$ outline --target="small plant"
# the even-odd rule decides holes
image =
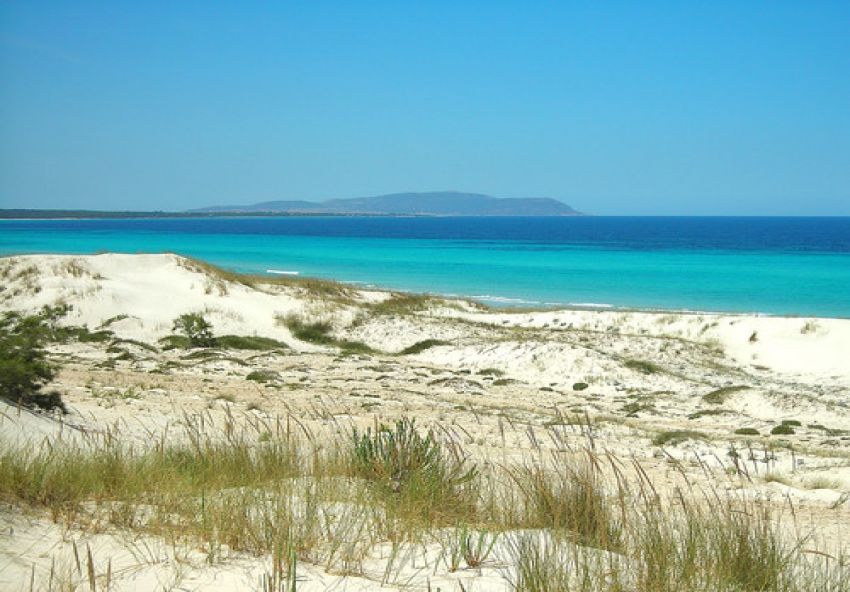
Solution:
[[[292,333],[298,340],[321,345],[333,345],[336,341],[330,334],[332,327],[330,323],[326,321],[317,321],[311,322],[305,321],[302,317],[295,315],[289,315],[279,319]]]
[[[577,382],[572,385],[573,392],[574,391],[581,391],[585,390],[589,387],[588,383],[584,382]]]
[[[734,434],[738,435],[753,436],[758,436],[759,432],[757,429],[749,427],[745,427],[743,428],[739,428],[734,431]]]
[[[288,349],[287,344],[271,338],[256,336],[224,335],[216,338],[216,346],[225,349],[247,350],[266,351],[284,349]]]
[[[400,355],[411,355],[420,353],[430,348],[445,345],[449,345],[449,342],[435,339],[425,339],[427,340],[420,341],[404,349],[399,352]],[[483,370],[480,374],[484,374]]]
[[[215,341],[212,331],[212,326],[201,313],[186,313],[178,317],[173,324],[173,330],[181,334],[187,338],[191,347],[215,347]]]
[[[728,400],[730,396],[738,392],[748,389],[750,387],[744,386],[730,386],[719,388],[708,393],[702,397],[704,401],[710,404],[723,404]]]
[[[653,438],[653,444],[659,446],[663,446],[667,445],[674,446],[688,440],[707,440],[707,436],[701,432],[690,430],[676,430],[672,431],[666,431],[660,433]]]
[[[819,326],[817,322],[813,320],[810,320],[805,322],[801,329],[801,334],[808,334],[817,332]]]
[[[25,406],[46,409],[58,409],[64,412],[65,408],[58,393],[52,393],[45,395],[40,392],[43,386],[55,376],[56,368],[49,362],[44,348],[49,339],[55,335],[55,322],[67,309],[62,310],[45,307],[39,314],[28,316],[24,316],[14,312],[6,312],[0,319],[0,398]]]
[[[773,435],[791,435],[795,434],[795,430],[789,425],[782,424],[776,426],[769,432]]]
[[[256,382],[265,383],[275,381],[280,379],[280,376],[278,372],[270,370],[256,370],[249,373],[245,379]]]
[[[643,360],[629,359],[624,362],[625,367],[647,375],[659,373],[663,372],[663,368],[655,363]]]
[[[459,571],[462,561],[469,568],[475,569],[481,567],[491,554],[498,539],[498,535],[484,530],[470,530],[468,526],[464,525],[452,530],[443,544],[443,556],[447,569],[451,573]]]
[[[799,427],[802,425],[800,421],[792,419],[787,419],[789,420],[783,420],[781,421],[781,425],[789,426],[794,427]]]
[[[466,487],[478,474],[477,467],[468,463],[458,449],[441,444],[430,430],[423,436],[416,428],[413,420],[404,419],[397,421],[394,428],[383,426],[368,429],[365,433],[353,432],[352,463],[354,474],[374,484],[382,494],[399,497],[404,505],[426,518],[433,518],[437,515],[448,515],[460,511],[469,511],[474,500],[474,492]]]

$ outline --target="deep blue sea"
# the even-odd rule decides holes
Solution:
[[[232,218],[28,221],[0,220],[0,255],[31,253],[172,252],[193,256],[236,271],[262,273],[272,269],[372,286],[473,297],[494,305],[579,306],[742,312],[850,317],[850,218],[608,217],[544,218],[317,217],[276,217],[272,218]]]

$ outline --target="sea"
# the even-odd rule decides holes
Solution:
[[[469,297],[491,305],[506,307],[560,307],[725,312],[834,317],[850,317],[850,218],[725,217],[453,217],[288,216],[284,217],[232,217],[52,220],[0,220],[0,255],[40,253],[91,254],[103,252],[144,253],[171,252],[198,258],[231,270],[256,274],[287,273],[331,279],[362,286]]]

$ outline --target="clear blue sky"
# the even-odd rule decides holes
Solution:
[[[290,2],[51,2],[26,0],[0,3],[0,207],[134,209],[181,209],[214,204],[362,196],[393,192],[455,189],[506,197],[550,196],[594,214],[850,215],[850,1],[653,2]]]

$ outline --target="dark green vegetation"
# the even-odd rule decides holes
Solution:
[[[181,334],[188,339],[188,342],[191,347],[213,347],[215,343],[212,330],[212,326],[204,317],[201,313],[185,313],[174,320],[173,326],[173,330]]]
[[[705,402],[712,404],[722,404],[732,395],[738,392],[749,389],[747,386],[731,386],[729,387],[722,387],[708,393],[702,397]]]
[[[743,428],[738,428],[733,432],[737,435],[758,436],[759,432],[756,428],[745,427]]]
[[[630,359],[624,362],[625,367],[647,375],[652,374],[660,373],[664,371],[662,367],[652,362],[642,360]]]
[[[55,340],[60,330],[55,323],[68,309],[47,307],[37,314],[25,316],[15,312],[4,313],[0,320],[0,397],[10,402],[28,407],[65,410],[60,396],[55,393],[45,394],[41,392],[42,387],[54,377],[56,369],[47,359],[45,348],[47,341]]]
[[[263,383],[272,382],[280,379],[280,375],[278,372],[270,370],[254,370],[247,375],[246,378],[248,380]]]
[[[795,434],[795,431],[791,425],[782,424],[778,425],[771,429],[770,433],[773,435],[791,435]]]
[[[697,431],[689,430],[675,430],[673,431],[666,431],[660,433],[653,438],[653,444],[660,446],[668,445],[673,446],[689,440],[707,440],[706,434]]]
[[[223,335],[217,337],[213,335],[213,327],[201,313],[187,313],[174,320],[174,330],[183,334],[167,336],[159,340],[165,349],[214,348],[223,349],[265,351],[289,349],[286,344],[271,338],[256,336]]]
[[[289,315],[279,319],[292,333],[298,340],[319,345],[337,347],[342,350],[342,354],[371,354],[376,352],[372,348],[361,342],[337,339],[331,334],[332,328],[331,324],[325,321],[308,321],[296,315]]]
[[[421,353],[421,352],[434,347],[446,345],[451,345],[447,341],[435,339],[427,339],[418,342],[404,349],[399,352],[400,355],[411,355]]]
[[[379,494],[387,496],[400,510],[410,508],[424,512],[422,519],[452,522],[450,518],[468,515],[474,511],[475,493],[468,485],[477,476],[477,468],[468,462],[459,449],[447,449],[445,445],[437,441],[433,432],[427,432],[424,436],[416,429],[413,420],[402,419],[394,427],[378,426],[362,434],[354,432],[351,465],[355,475],[373,484]]]

